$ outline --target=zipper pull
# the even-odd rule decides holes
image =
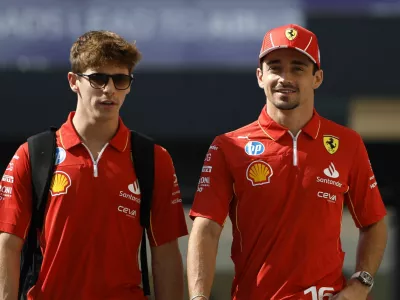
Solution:
[[[94,172],[94,177],[98,177],[98,168],[97,163],[95,163],[93,164]]]

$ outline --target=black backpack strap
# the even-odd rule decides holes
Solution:
[[[50,130],[43,132],[29,138],[28,139],[31,172],[32,176],[33,199],[34,201],[33,209],[38,213],[35,218],[37,223],[35,225],[37,229],[41,229],[43,225],[44,214],[54,168],[56,147],[56,128],[51,127]]]
[[[32,214],[30,226],[27,237],[22,250],[21,257],[20,279],[19,290],[19,295],[18,299],[26,299],[26,293],[36,282],[40,270],[42,259],[42,254],[40,248],[38,237],[38,230],[41,230],[43,226],[44,216],[48,194],[54,169],[56,145],[56,128],[51,127],[50,130],[35,135],[28,138],[28,145],[32,182]]]
[[[150,218],[151,204],[153,195],[154,177],[154,141],[148,137],[132,130],[131,135],[131,140],[132,158],[135,171],[139,184],[141,194],[140,215],[140,223],[143,228],[142,240],[140,252],[143,290],[145,295],[146,296],[150,295],[150,288],[147,259],[147,246],[146,229],[148,230],[150,226]]]

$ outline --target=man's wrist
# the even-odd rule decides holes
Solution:
[[[358,271],[351,276],[351,279],[355,279],[357,281],[362,285],[368,288],[369,292],[371,290],[374,284],[374,279],[372,275],[369,272],[365,271]]]
[[[201,293],[196,293],[198,294],[193,294],[193,296],[189,299],[192,300],[209,300],[207,296]]]
[[[353,289],[359,293],[369,294],[371,287],[369,287],[361,283],[358,279],[354,278],[352,278],[348,281],[347,286],[352,289]]]

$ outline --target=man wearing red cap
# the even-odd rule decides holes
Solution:
[[[221,231],[228,215],[232,221],[233,233],[232,257],[235,267],[235,276],[231,291],[231,298],[235,300],[328,300],[365,300],[373,285],[373,277],[379,266],[386,246],[387,232],[384,219],[386,212],[364,144],[359,134],[322,117],[314,110],[314,92],[323,82],[318,43],[315,34],[297,25],[291,24],[266,32],[259,57],[260,64],[256,71],[259,86],[264,90],[267,101],[257,120],[249,125],[215,138],[206,156],[194,202],[190,215],[194,221],[189,241],[188,258],[188,281],[191,300],[203,300],[209,297],[213,281],[218,243]],[[340,237],[342,216],[344,204],[348,208],[360,232],[355,273],[347,280],[343,274],[344,251],[342,251]]]

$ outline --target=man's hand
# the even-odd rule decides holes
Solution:
[[[356,279],[352,279],[351,281],[350,279],[348,286],[347,286],[339,293],[332,298],[332,300],[368,300],[371,298],[367,295],[369,294],[369,289],[368,287],[364,285]]]

